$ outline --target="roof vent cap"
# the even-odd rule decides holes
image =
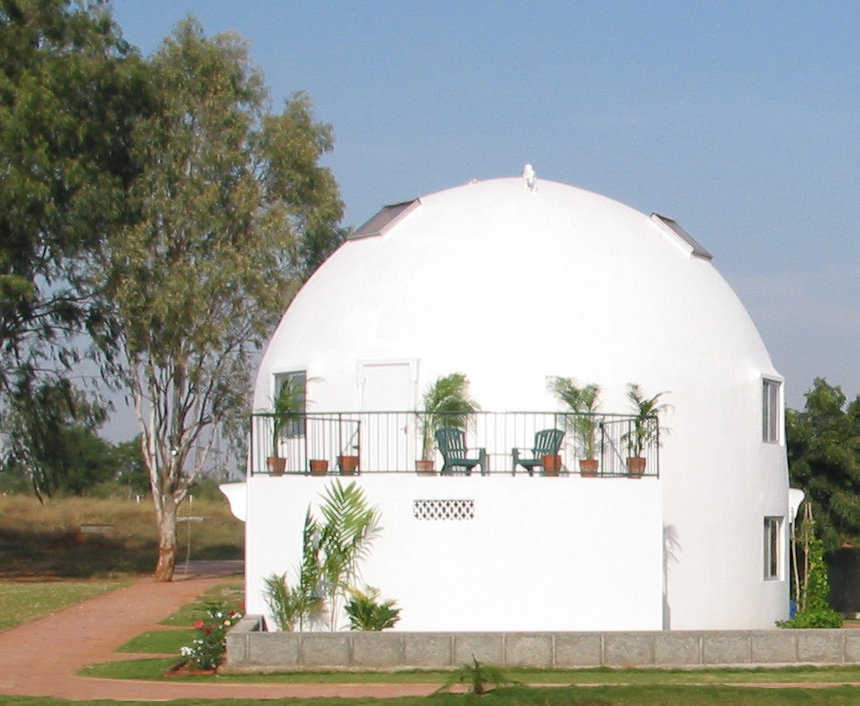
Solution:
[[[534,192],[536,189],[536,174],[532,165],[527,163],[523,166],[522,176],[525,186],[530,192]]]

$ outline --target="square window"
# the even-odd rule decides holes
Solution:
[[[776,380],[767,379],[763,379],[762,412],[762,438],[764,442],[773,443],[779,443],[780,439],[779,428],[780,430],[780,414],[781,382]]]
[[[780,580],[782,571],[782,533],[783,517],[764,517],[764,580]]]

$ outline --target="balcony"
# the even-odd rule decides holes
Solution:
[[[275,421],[272,413],[255,413],[251,415],[249,474],[325,475],[344,473],[416,473],[416,460],[422,459],[425,433],[429,428],[457,426],[454,419],[465,415],[436,413],[435,418],[425,412],[407,411],[364,412],[317,412],[293,415],[282,425],[278,438],[274,439]],[[532,455],[536,431],[557,428],[565,432],[559,451],[561,476],[590,476],[578,463],[586,458],[577,429],[585,422],[594,426],[594,457],[598,462],[597,477],[660,477],[660,431],[657,417],[640,420],[631,415],[611,414],[584,415],[560,412],[480,412],[466,414],[465,438],[469,449],[482,450],[483,467],[475,467],[473,474],[529,474],[522,466],[515,467],[513,448],[518,448],[520,457]],[[443,467],[442,457],[430,432],[430,458],[436,473]],[[629,469],[628,458],[633,456],[646,459],[643,473]],[[269,466],[268,458],[277,456],[285,459],[283,471]],[[554,471],[537,466],[533,475],[553,475]],[[358,467],[350,471],[350,460],[342,457],[354,457]]]

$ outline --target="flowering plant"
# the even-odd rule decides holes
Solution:
[[[198,669],[215,669],[219,664],[226,649],[226,633],[242,617],[240,613],[227,608],[223,603],[206,603],[207,620],[196,620],[193,625],[198,631],[199,636],[192,641],[191,645],[180,647],[180,654],[187,658],[189,665]]]

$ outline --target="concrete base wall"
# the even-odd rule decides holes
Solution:
[[[860,630],[666,631],[634,632],[393,632],[364,633],[360,632],[310,633],[264,632],[262,617],[250,615],[242,619],[227,635],[226,672],[254,672],[329,668],[360,670],[411,668],[449,668],[469,662],[473,655],[481,662],[508,667],[566,668],[607,666],[612,667],[704,667],[813,664],[818,665],[860,664]]]

